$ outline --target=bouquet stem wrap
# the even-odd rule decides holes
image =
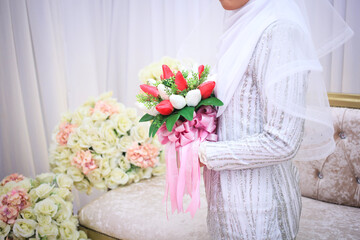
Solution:
[[[166,163],[167,167],[166,172],[166,187],[164,199],[166,201],[170,193],[172,212],[176,210],[179,212],[183,212],[183,196],[187,193],[191,196],[191,201],[186,211],[191,213],[192,218],[200,205],[200,167],[198,157],[198,150],[201,142],[205,140],[212,141],[217,141],[217,136],[215,132],[216,128],[216,112],[214,108],[210,106],[201,106],[195,114],[193,120],[184,122],[178,121],[171,132],[167,131],[165,124],[157,131],[160,142],[165,145]]]

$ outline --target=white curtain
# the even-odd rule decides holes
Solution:
[[[88,98],[111,90],[120,102],[133,107],[139,84],[137,74],[140,69],[153,61],[159,60],[164,55],[175,56],[178,48],[201,16],[209,0],[53,0],[0,0],[0,179],[12,173],[17,172],[32,177],[40,173],[48,171],[47,149],[51,140],[51,132],[60,119],[60,114],[68,110],[73,110]],[[359,69],[360,43],[360,2],[356,0],[333,0],[334,5],[349,23],[355,32],[354,38],[344,46],[323,61],[327,75],[329,92],[341,92],[360,93]]]

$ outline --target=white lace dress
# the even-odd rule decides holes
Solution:
[[[263,77],[265,73],[272,42],[272,34],[287,30],[284,26],[275,23],[267,28],[262,35],[256,47],[246,73],[241,81],[229,105],[219,119],[218,126],[219,142],[202,142],[200,150],[206,155],[204,174],[208,206],[208,230],[212,239],[294,239],[298,231],[301,208],[301,196],[298,184],[298,173],[291,160],[295,155],[300,145],[303,133],[304,120],[290,116],[271,105],[267,101],[262,95]],[[288,81],[288,86],[279,86],[278,94],[285,94],[289,98],[296,98],[299,103],[304,102],[304,93],[305,87],[302,81]],[[300,74],[292,76],[296,78],[306,78],[308,74]],[[285,32],[284,33],[285,42],[287,37]]]

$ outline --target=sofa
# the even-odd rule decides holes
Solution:
[[[335,152],[326,158],[308,162],[294,162],[300,173],[300,186],[302,194],[302,209],[299,232],[296,239],[300,240],[319,239],[360,239],[360,109],[351,109],[355,107],[360,108],[360,95],[332,95],[329,95],[334,121],[336,148]],[[163,201],[163,196],[165,185],[165,177],[158,177],[110,191],[104,194],[82,208],[79,212],[80,227],[87,232],[90,238],[103,240],[112,239],[175,239],[209,239],[210,237],[207,232],[206,219],[207,210],[204,186],[201,184],[201,207],[192,220],[190,214],[172,214],[169,205],[167,213],[166,205]]]

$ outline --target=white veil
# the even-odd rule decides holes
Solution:
[[[205,15],[186,40],[178,52],[178,58],[192,58],[203,64],[210,64],[218,75],[217,84],[215,91],[218,98],[224,102],[224,106],[218,109],[218,117],[223,113],[231,99],[238,84],[245,72],[252,54],[261,35],[266,28],[274,22],[285,21],[292,26],[287,34],[291,34],[291,42],[276,41],[275,34],[272,47],[274,54],[269,56],[277,59],[270,62],[264,81],[263,93],[269,102],[286,113],[305,119],[305,131],[301,147],[296,157],[297,160],[311,160],[325,157],[332,153],[335,146],[333,138],[334,130],[324,82],[321,75],[322,68],[319,59],[337,48],[352,36],[352,31],[327,0],[251,0],[240,9],[229,11],[223,10],[219,2],[215,0],[209,6]],[[304,80],[303,84],[307,86],[306,98],[305,102],[290,102],[276,90],[287,82],[293,74],[311,72],[309,78]],[[290,49],[293,43],[295,47],[291,53],[283,51],[281,49]]]

